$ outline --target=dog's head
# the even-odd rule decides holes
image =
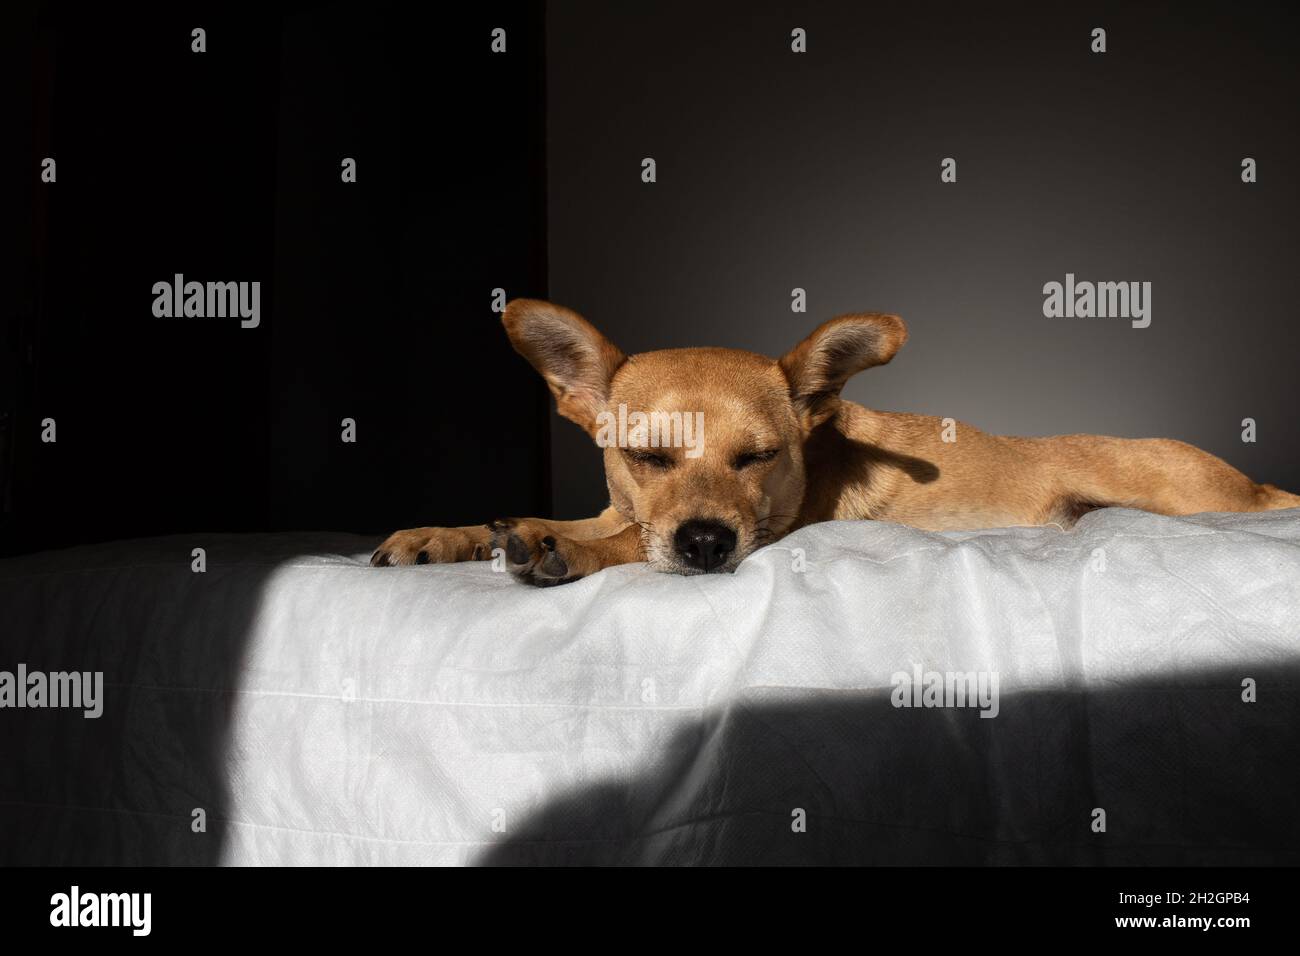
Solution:
[[[825,323],[778,361],[742,350],[715,348],[674,349],[626,356],[576,312],[544,301],[519,299],[508,304],[502,319],[513,346],[542,374],[556,400],[559,413],[578,424],[603,448],[611,503],[623,516],[640,524],[647,558],[657,570],[686,574],[731,571],[753,550],[785,534],[797,522],[805,490],[804,442],[811,430],[837,414],[841,388],[854,373],[888,362],[907,338],[899,317],[874,313],[842,315]]]

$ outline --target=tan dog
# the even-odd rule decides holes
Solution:
[[[959,423],[954,441],[939,418],[872,411],[838,397],[849,376],[891,360],[908,336],[901,318],[875,313],[844,315],[828,321],[778,361],[746,351],[716,348],[665,350],[626,357],[580,315],[549,302],[521,299],[509,303],[502,319],[512,344],[546,379],[560,412],[597,439],[619,405],[641,412],[682,413],[705,424],[698,449],[645,445],[645,432],[603,450],[611,506],[595,518],[571,522],[526,517],[461,528],[421,528],[395,532],[370,559],[376,565],[483,560],[502,548],[508,569],[525,582],[543,586],[571,581],[613,565],[646,560],[657,570],[686,574],[731,571],[751,552],[803,525],[829,520],[881,519],[933,530],[1029,525],[1071,526],[1084,512],[1111,505],[1174,515],[1300,507],[1300,496],[1254,482],[1215,456],[1178,441],[1073,435],[1045,438],[999,437]]]

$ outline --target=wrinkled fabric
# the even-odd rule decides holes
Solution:
[[[868,521],[811,526],[748,558],[735,574],[682,578],[626,565],[559,588],[529,589],[487,563],[370,569],[371,539],[340,535],[186,536],[94,546],[0,562],[0,668],[103,670],[106,702],[98,721],[71,711],[0,710],[2,863],[447,864],[486,863],[1118,863],[1300,863],[1300,511],[1173,518],[1115,509],[1089,513],[1072,533],[1033,527],[939,534]],[[896,707],[895,674],[916,672],[997,674],[998,716],[970,707]],[[206,549],[206,571],[192,571],[194,547]]]

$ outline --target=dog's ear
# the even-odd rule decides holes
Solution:
[[[593,437],[597,431],[596,418],[606,405],[610,380],[625,358],[622,352],[576,312],[543,300],[515,299],[506,306],[502,320],[513,347],[543,376],[556,400],[558,413],[579,425]]]
[[[889,362],[907,338],[906,326],[898,316],[877,313],[839,315],[822,325],[778,361],[789,383],[795,409],[805,429],[810,429],[830,418],[838,408],[840,391],[849,378],[862,370]]]

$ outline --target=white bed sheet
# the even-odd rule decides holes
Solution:
[[[560,588],[528,589],[486,563],[373,569],[365,563],[374,541],[350,536],[187,536],[77,549],[0,562],[4,666],[106,671],[105,717],[29,711],[0,714],[1,740],[16,757],[0,788],[7,862],[217,862],[229,864],[699,863],[1300,863],[1296,775],[1300,760],[1300,511],[1170,518],[1113,508],[1088,515],[1073,532],[1028,528],[936,534],[873,521],[812,526],[748,558],[734,575],[681,578],[627,565]],[[918,667],[937,672],[997,672],[1000,713],[892,706],[892,675]],[[207,571],[191,571],[191,548],[206,547]],[[1256,681],[1256,701],[1242,701],[1244,680]]]

